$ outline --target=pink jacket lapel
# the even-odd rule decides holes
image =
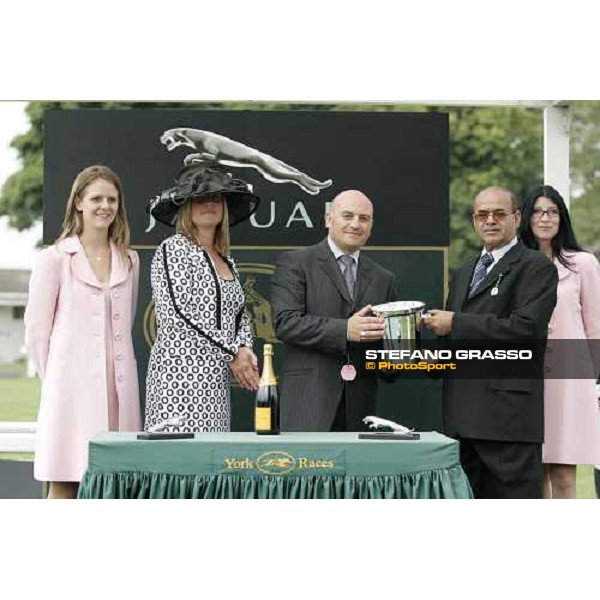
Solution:
[[[89,262],[78,236],[73,236],[60,241],[57,247],[72,256],[71,267],[75,277],[87,284],[101,289],[104,286],[98,280]],[[124,262],[115,245],[111,241],[111,273],[109,283],[109,287],[113,287],[121,283],[127,279],[130,266],[130,262],[127,257]]]
[[[72,256],[71,265],[71,269],[74,276],[85,283],[94,287],[101,288],[102,286],[96,277],[90,265],[82,245],[77,235],[62,240],[57,247]]]

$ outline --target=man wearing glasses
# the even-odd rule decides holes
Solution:
[[[452,277],[445,311],[431,310],[424,324],[438,336],[448,336],[454,340],[487,340],[513,341],[546,340],[549,320],[555,305],[558,277],[556,269],[542,253],[526,248],[517,238],[516,234],[521,218],[515,193],[499,187],[489,187],[480,192],[474,200],[473,224],[483,244],[481,254],[460,267]],[[444,380],[443,405],[444,425],[446,433],[460,440],[461,463],[470,481],[476,498],[542,498],[543,384],[543,379],[455,379]]]
[[[364,193],[356,190],[346,190],[335,197],[324,220],[329,232],[328,237],[317,245],[281,254],[272,280],[271,297],[277,338],[284,343],[284,357],[281,378],[281,426],[283,431],[356,431],[364,428],[363,417],[374,414],[378,381],[374,372],[359,372],[359,358],[352,356],[358,345],[351,346],[350,342],[375,342],[382,339],[384,332],[383,318],[374,317],[370,306],[395,300],[395,275],[375,263],[361,251],[370,236],[373,225],[373,205]]]

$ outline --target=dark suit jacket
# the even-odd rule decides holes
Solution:
[[[281,428],[290,431],[329,431],[345,385],[347,423],[358,423],[363,417],[374,413],[378,378],[372,373],[359,371],[354,381],[344,383],[339,373],[346,361],[347,345],[347,319],[355,312],[367,304],[377,304],[395,300],[395,275],[378,265],[361,251],[358,262],[355,299],[351,301],[346,285],[338,265],[326,239],[314,246],[282,254],[279,258],[276,271],[272,277],[271,298],[277,338],[284,343],[284,358],[280,381]]]
[[[549,320],[556,302],[557,271],[553,264],[540,252],[528,249],[519,241],[495,266],[472,298],[467,299],[469,285],[479,256],[459,268],[453,275],[445,309],[455,312],[451,334],[452,340],[542,340],[545,345]],[[489,440],[520,442],[543,442],[544,419],[543,414],[543,378],[531,379],[476,379],[468,380],[450,379],[444,381],[444,425],[447,435]],[[490,293],[501,273],[502,277],[496,296]]]

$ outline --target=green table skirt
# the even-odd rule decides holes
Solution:
[[[143,472],[101,473],[87,472],[79,489],[79,498],[98,499],[286,499],[411,499],[472,498],[472,492],[462,469],[457,467],[393,476],[310,476],[277,478],[265,476],[220,475],[216,476],[184,476]]]
[[[135,433],[114,433],[102,434],[90,442],[88,467],[79,489],[79,498],[201,498],[205,499],[300,498],[472,498],[472,493],[468,481],[459,463],[458,442],[435,432],[423,432],[419,441],[360,440],[357,434],[348,432],[318,433],[283,433],[278,436],[259,436],[250,432],[197,434],[193,439],[152,441],[138,440]]]

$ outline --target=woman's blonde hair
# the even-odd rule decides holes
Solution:
[[[214,246],[217,252],[223,256],[228,256],[230,252],[229,220],[226,200],[222,195],[223,216],[221,221],[216,227],[214,239]],[[176,232],[185,235],[188,239],[197,244],[195,233],[195,228],[192,219],[192,203],[193,199],[185,202],[178,212],[176,224]]]
[[[103,179],[114,185],[118,193],[118,203],[116,217],[109,227],[108,232],[108,237],[116,246],[120,254],[125,258],[130,242],[130,231],[125,208],[125,201],[121,181],[117,174],[108,167],[100,165],[85,167],[75,178],[68,201],[62,225],[62,233],[56,242],[73,235],[80,235],[83,231],[83,221],[81,213],[77,208],[77,202],[82,198],[87,187],[98,179]]]

